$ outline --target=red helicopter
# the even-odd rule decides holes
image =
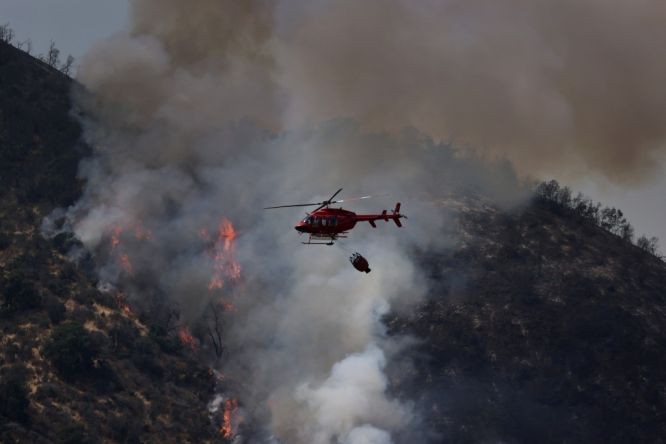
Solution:
[[[398,227],[403,227],[399,219],[407,217],[400,213],[400,203],[396,204],[395,208],[390,214],[385,210],[380,214],[359,214],[340,208],[328,208],[332,204],[355,200],[365,199],[372,196],[366,196],[358,198],[333,200],[342,191],[342,187],[330,197],[331,198],[322,202],[305,204],[283,205],[263,208],[270,209],[291,207],[318,206],[315,210],[311,212],[294,227],[300,233],[309,233],[308,242],[301,242],[307,245],[332,245],[340,238],[346,238],[349,230],[353,229],[357,222],[369,222],[372,227],[376,228],[375,221],[380,220],[388,221],[393,220]]]

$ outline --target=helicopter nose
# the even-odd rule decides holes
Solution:
[[[296,230],[300,232],[304,232],[305,231],[305,227],[301,225],[298,225],[294,227],[295,229]]]

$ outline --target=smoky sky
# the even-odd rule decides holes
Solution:
[[[593,172],[619,182],[639,181],[660,167],[666,140],[666,93],[661,85],[666,73],[666,49],[661,43],[666,36],[666,12],[661,1],[632,2],[599,0],[531,1],[514,0],[501,2],[483,0],[410,2],[400,0],[356,2],[340,1],[288,6],[275,42],[280,83],[289,91],[298,90],[290,99],[292,115],[296,121],[341,115],[353,116],[371,128],[393,129],[411,124],[434,136],[455,141],[509,157],[524,174],[556,173],[565,176]]]
[[[410,124],[433,136],[510,158],[523,174],[554,174],[565,176],[594,173],[624,184],[644,181],[661,166],[666,136],[666,93],[660,84],[666,73],[666,13],[660,0],[626,2],[617,0],[549,1],[513,0],[499,3],[487,0],[409,2],[396,0],[294,2],[200,2],[196,9],[179,2],[134,1],[134,33],[158,38],[173,61],[199,72],[224,65],[227,84],[251,83],[254,99],[234,102],[234,114],[260,118],[268,125],[283,127],[340,117],[353,117],[371,129],[398,130]]]

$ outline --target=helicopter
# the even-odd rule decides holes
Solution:
[[[365,196],[358,198],[332,200],[342,191],[341,187],[327,200],[315,203],[272,206],[263,209],[272,209],[294,207],[317,206],[317,208],[311,212],[294,227],[300,234],[307,233],[309,237],[307,242],[301,242],[306,245],[333,245],[335,241],[341,238],[346,238],[349,231],[354,228],[357,222],[367,222],[376,229],[375,221],[382,220],[387,221],[392,220],[398,227],[402,227],[401,218],[407,218],[399,212],[402,205],[398,202],[390,214],[385,210],[380,214],[359,214],[340,208],[330,208],[330,205],[347,201],[366,199],[372,196]]]

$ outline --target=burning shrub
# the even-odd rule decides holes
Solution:
[[[88,371],[93,368],[93,360],[99,355],[99,349],[82,325],[74,322],[67,322],[57,327],[52,334],[49,342],[44,348],[44,354],[53,364],[65,379],[71,379]]]

